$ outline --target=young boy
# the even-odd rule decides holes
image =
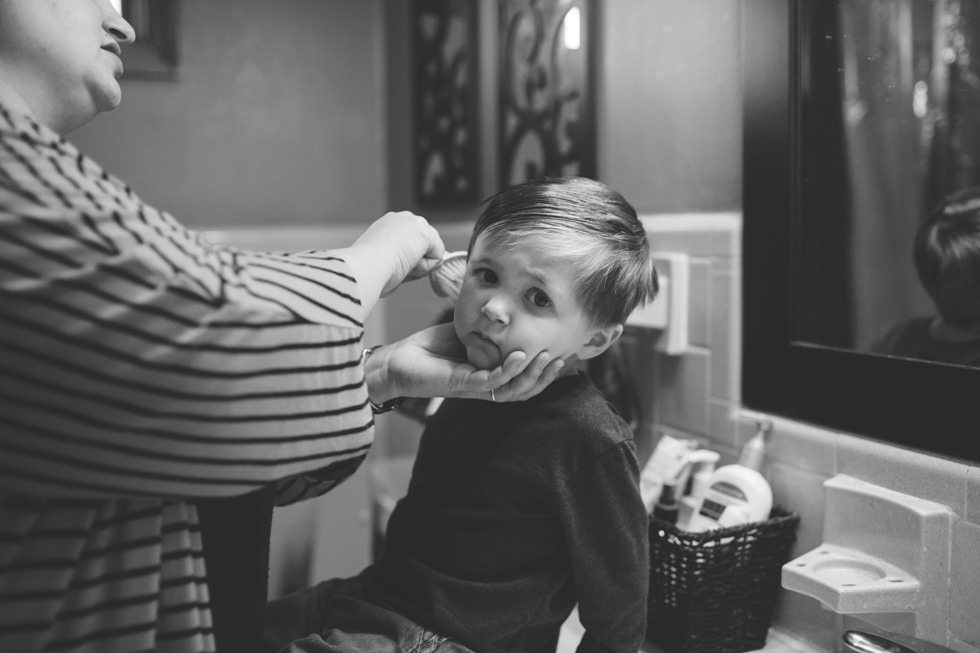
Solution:
[[[577,603],[585,633],[578,652],[635,653],[644,639],[648,576],[648,518],[638,491],[639,469],[631,430],[573,363],[598,356],[620,337],[627,317],[636,306],[653,298],[657,284],[643,227],[632,208],[618,193],[598,182],[581,178],[563,178],[516,185],[490,199],[471,236],[465,277],[454,310],[455,331],[472,365],[489,369],[518,347],[532,357],[543,350],[567,360],[567,372],[536,397],[524,402],[504,404],[474,400],[446,400],[425,426],[408,491],[389,519],[382,559],[354,579],[332,581],[269,605],[270,643],[315,632],[291,644],[288,651],[419,651],[501,653],[554,652],[561,626]]]

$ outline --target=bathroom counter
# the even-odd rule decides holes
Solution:
[[[813,645],[790,634],[776,629],[770,629],[766,644],[762,649],[757,649],[762,653],[827,653]],[[578,619],[577,609],[570,616],[563,626],[560,635],[556,653],[574,653],[577,646],[585,630]],[[637,653],[666,653],[662,649],[649,642],[645,641]]]

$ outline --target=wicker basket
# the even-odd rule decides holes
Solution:
[[[669,653],[738,653],[762,648],[765,644],[774,606],[780,587],[781,567],[787,561],[800,517],[775,507],[768,521],[698,533],[682,531],[671,524],[654,519],[650,524],[651,576],[647,632],[647,639]]]

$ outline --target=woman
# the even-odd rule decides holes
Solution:
[[[0,0],[0,650],[198,651],[245,650],[258,642],[266,566],[271,502],[287,503],[326,492],[357,469],[372,441],[372,407],[381,410],[399,396],[460,396],[509,401],[534,395],[556,376],[562,361],[514,355],[490,373],[461,364],[451,325],[430,329],[365,355],[362,324],[376,300],[407,279],[426,275],[443,253],[443,243],[424,219],[404,212],[377,219],[349,249],[274,256],[213,245],[141,200],[127,186],[60,137],[120,102],[120,44],[134,41],[133,29],[105,0]]]

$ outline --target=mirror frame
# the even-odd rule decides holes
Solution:
[[[976,439],[980,433],[980,369],[870,354],[816,345],[795,339],[794,318],[798,296],[793,293],[793,280],[799,272],[794,247],[799,244],[802,192],[801,116],[807,109],[807,81],[803,66],[807,59],[809,9],[822,0],[742,0],[743,154],[743,402],[748,408],[930,453],[965,460],[980,460]]]

